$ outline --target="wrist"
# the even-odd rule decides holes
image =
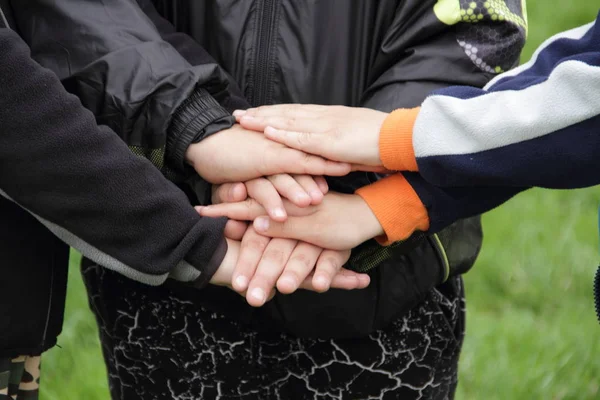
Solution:
[[[236,241],[226,238],[227,247],[227,251],[221,262],[219,266],[211,278],[209,282],[216,285],[223,286],[230,286],[232,281],[232,274],[238,259],[240,243]]]
[[[189,165],[195,168],[194,161],[196,158],[196,154],[198,151],[198,146],[200,146],[200,143],[192,143],[186,150],[184,156],[184,162]]]
[[[380,142],[381,141],[380,137],[390,113],[387,113],[378,111],[378,120],[376,124],[376,129],[372,138],[367,147],[374,150],[370,152],[370,159],[368,165],[376,166],[381,167],[384,165],[382,160]]]
[[[368,240],[384,235],[384,230],[376,215],[364,199],[360,196],[355,194],[352,197],[355,204],[354,210],[355,220],[357,224],[359,235],[360,235],[361,243]]]

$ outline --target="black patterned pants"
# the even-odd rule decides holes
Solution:
[[[281,333],[258,333],[241,323],[181,298],[167,288],[149,288],[93,264],[82,267],[91,306],[98,320],[103,351],[108,368],[110,390],[114,400],[149,399],[378,399],[452,399],[457,382],[457,365],[464,332],[464,295],[461,278],[454,278],[447,291],[433,290],[425,301],[384,329],[364,338],[327,340],[298,338]]]

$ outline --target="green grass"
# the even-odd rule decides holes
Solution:
[[[600,399],[600,327],[594,316],[591,285],[595,267],[600,260],[596,222],[600,188],[586,190],[553,192],[536,190],[525,193],[484,217],[485,239],[482,253],[476,266],[466,277],[468,304],[467,337],[462,355],[457,399]],[[101,357],[94,320],[89,310],[78,267],[78,256],[72,256],[65,325],[57,347],[44,355],[42,400],[104,400],[109,398],[106,382],[106,374]],[[527,60],[535,47],[553,33],[592,21],[599,10],[596,2],[588,0],[573,0],[566,2],[550,2],[546,0],[529,0],[530,37],[522,60]]]

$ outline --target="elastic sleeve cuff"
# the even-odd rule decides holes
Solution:
[[[382,245],[388,245],[400,240],[404,240],[411,236],[415,231],[427,231],[429,227],[429,219],[427,210],[414,190],[402,174],[394,174],[365,187],[359,189],[355,192],[368,204],[382,226],[385,234],[375,239]]]
[[[413,137],[413,129],[420,107],[410,109],[398,109],[391,113],[386,119],[381,127],[379,143],[380,156],[384,167],[393,171],[418,171],[412,139]]]
[[[191,143],[198,142],[207,135],[207,132],[212,133],[220,130],[227,129],[235,124],[235,118],[212,97],[205,89],[197,88],[176,110],[173,115],[168,130],[168,135],[166,153],[167,161],[175,168],[180,171],[185,171],[185,154]],[[218,125],[218,129],[209,129],[212,124]]]
[[[204,288],[209,284],[210,280],[213,276],[221,264],[227,252],[228,248],[225,238],[223,238],[219,243],[213,255],[206,265],[203,266],[200,276],[193,282],[193,286],[197,288]]]

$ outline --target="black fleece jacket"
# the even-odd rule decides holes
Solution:
[[[107,127],[98,127],[92,113],[84,109],[77,98],[67,93],[56,76],[33,61],[28,48],[16,34],[8,29],[0,29],[0,163],[0,195],[15,202],[30,212],[56,235],[94,261],[136,280],[149,284],[161,284],[170,275],[180,280],[195,281],[201,286],[208,281],[220,263],[227,249],[223,235],[224,219],[200,218],[184,194],[145,159],[133,155],[121,138]]]

